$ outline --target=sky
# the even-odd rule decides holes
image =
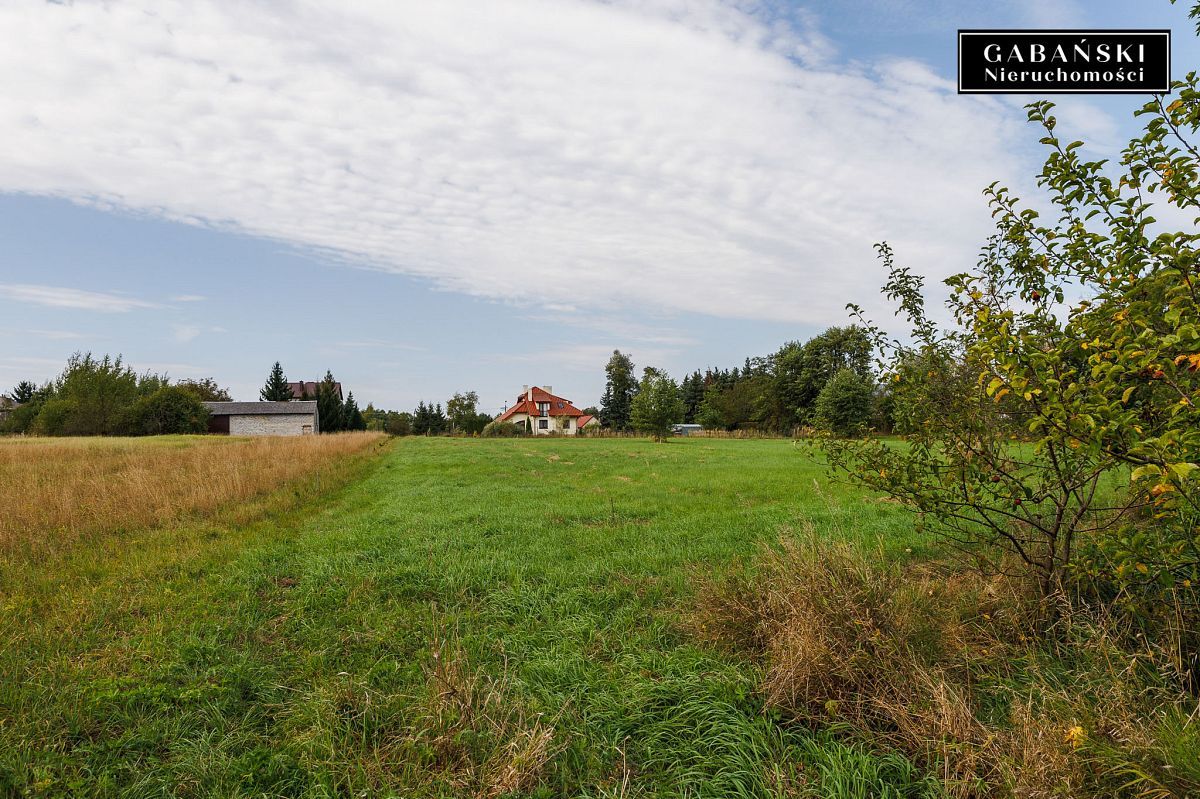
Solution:
[[[277,359],[292,380],[318,380],[330,369],[361,404],[400,410],[474,389],[485,411],[497,413],[528,384],[549,386],[581,407],[600,402],[606,358],[617,348],[679,377],[699,367],[730,367],[846,321],[848,301],[887,323],[873,243],[888,240],[902,263],[936,281],[972,266],[992,226],[982,189],[996,179],[1031,199],[1041,152],[1021,106],[1035,97],[957,95],[955,87],[956,29],[985,27],[1172,28],[1174,76],[1200,65],[1200,50],[1184,6],[1161,0],[808,0],[568,0],[309,2],[0,2],[0,239],[0,387],[54,378],[72,351],[119,354],[133,367],[181,378],[213,377],[238,399],[252,400]],[[1131,115],[1144,97],[1058,97],[1059,133],[1087,141],[1090,155],[1114,155],[1137,129]]]

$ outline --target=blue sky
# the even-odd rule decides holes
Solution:
[[[678,375],[705,365],[729,366],[845,320],[844,303],[858,301],[882,316],[872,242],[888,238],[904,262],[935,279],[970,266],[990,226],[980,188],[998,178],[1027,195],[1037,163],[1036,133],[1023,123],[1022,98],[958,97],[953,88],[957,27],[1171,27],[1177,77],[1200,61],[1186,8],[1165,2],[976,2],[972,0],[817,0],[792,5],[711,0],[512,0],[487,6],[448,0],[443,3],[205,3],[18,5],[0,7],[0,70],[21,77],[0,95],[0,386],[50,379],[74,350],[121,353],[132,366],[182,377],[213,376],[239,399],[252,399],[275,359],[292,379],[317,379],[330,368],[362,403],[401,409],[474,389],[493,413],[528,383],[547,384],[584,406],[600,399],[606,355],[615,347]],[[1109,155],[1134,131],[1129,117],[1137,98],[1061,98],[1060,127]]]

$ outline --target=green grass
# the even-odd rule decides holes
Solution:
[[[903,797],[933,793],[907,763],[778,726],[762,713],[751,665],[696,647],[678,625],[696,572],[719,567],[811,521],[819,532],[918,557],[925,545],[902,510],[829,483],[822,469],[786,440],[677,440],[661,446],[638,440],[514,440],[400,439],[355,482],[299,510],[233,528],[212,523],[134,532],[65,560],[0,570],[0,796],[488,796],[655,796],[766,796]],[[456,683],[443,685],[437,680],[433,650],[456,661]]]

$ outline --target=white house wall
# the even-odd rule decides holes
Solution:
[[[258,415],[230,415],[229,435],[237,436],[296,436],[314,433],[314,418],[312,414],[262,414]]]
[[[509,422],[520,425],[525,427],[527,419],[530,424],[534,435],[545,435],[553,433],[558,433],[568,435],[573,435],[577,432],[575,424],[568,421],[574,417],[547,417],[529,416],[523,413],[518,413],[509,418]],[[538,421],[541,417],[549,420],[550,424],[549,429],[543,430],[538,428]],[[570,422],[570,427],[565,426]]]

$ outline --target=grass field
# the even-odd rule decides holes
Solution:
[[[143,438],[12,438],[0,442],[0,554],[9,558],[37,557],[94,543],[96,535],[168,522],[187,514],[200,514],[252,499],[287,484],[294,488],[304,479],[308,490],[318,490],[321,474],[341,470],[347,456],[361,453],[386,441],[382,433],[311,437],[248,438],[173,436]]]
[[[901,509],[830,485],[822,470],[787,441],[485,440],[398,438],[341,486],[284,511],[270,506],[256,519],[214,517],[120,533],[111,545],[83,547],[0,569],[0,794],[48,796],[482,796],[796,796],[891,797],[935,795],[908,762],[774,725],[754,695],[754,666],[697,645],[680,624],[697,579],[811,523],[822,536],[845,538],[904,557],[921,557],[924,544]]]

